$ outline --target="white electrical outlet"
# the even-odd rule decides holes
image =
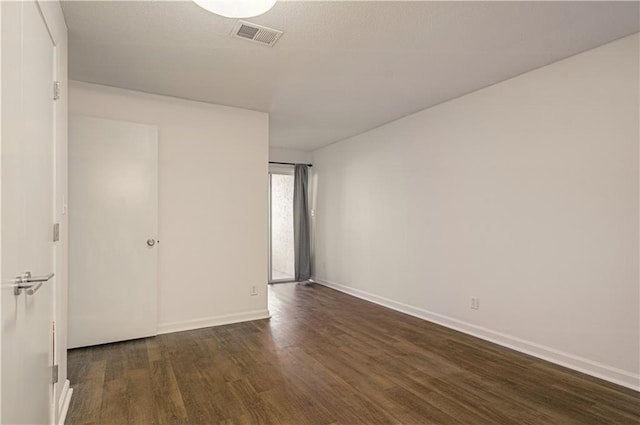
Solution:
[[[251,296],[255,296],[258,295],[257,287],[256,286],[252,286],[250,289],[250,294]]]
[[[479,298],[475,297],[472,297],[471,300],[471,309],[479,310]]]

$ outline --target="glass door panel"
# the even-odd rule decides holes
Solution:
[[[269,282],[276,282],[290,281],[294,280],[294,250],[293,227],[293,198],[294,176],[281,174],[270,174],[270,271]]]

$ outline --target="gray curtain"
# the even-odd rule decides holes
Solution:
[[[308,166],[296,163],[294,173],[294,189],[293,204],[295,267],[295,280],[299,282],[307,281],[311,278],[310,251],[310,230],[308,208]]]

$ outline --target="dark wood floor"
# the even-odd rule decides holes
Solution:
[[[67,420],[68,424],[389,424],[497,424],[540,425],[640,424],[640,394],[391,310],[386,309],[323,287],[282,284],[270,288],[269,303],[272,319],[158,336],[146,339],[69,351],[69,375],[74,392]]]

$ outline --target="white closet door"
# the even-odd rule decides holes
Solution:
[[[157,127],[148,125],[83,116],[71,116],[69,131],[69,320],[68,339],[70,348],[106,343],[155,335],[157,328]]]

